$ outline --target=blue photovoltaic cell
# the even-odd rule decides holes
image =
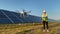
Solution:
[[[29,15],[26,17],[22,17],[22,14],[11,11],[5,10],[0,10],[0,22],[1,24],[5,24],[16,23],[14,24],[19,23],[30,23],[37,22],[41,22],[41,18],[36,16],[30,15]]]

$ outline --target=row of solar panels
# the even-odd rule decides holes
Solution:
[[[40,22],[41,20],[41,18],[36,16],[28,15],[28,17],[23,17],[21,16],[22,14],[10,11],[6,10],[0,10],[0,24],[4,24],[8,23],[6,24],[15,23],[29,23],[36,22]]]

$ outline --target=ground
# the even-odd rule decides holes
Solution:
[[[23,24],[0,24],[0,34],[60,34],[60,22],[50,22],[49,25],[49,32],[45,32],[47,31],[43,32],[43,27],[42,23],[35,23]]]

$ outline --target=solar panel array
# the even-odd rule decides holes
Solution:
[[[30,15],[29,15],[26,17],[22,17],[22,14],[11,11],[5,10],[0,10],[0,24],[5,24],[16,23],[14,24],[19,23],[30,23],[37,22],[41,22],[41,18],[36,16]]]

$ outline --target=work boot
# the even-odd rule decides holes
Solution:
[[[45,32],[45,30],[42,31]]]
[[[49,30],[46,31],[49,32]]]

